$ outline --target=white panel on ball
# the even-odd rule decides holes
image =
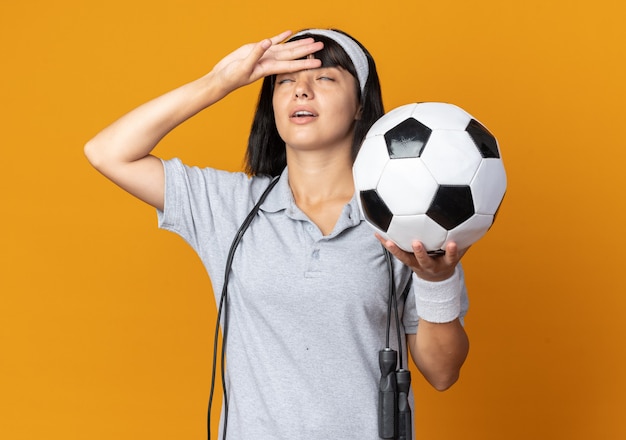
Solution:
[[[438,185],[419,158],[407,158],[403,159],[393,159],[388,162],[383,174],[380,179],[377,190],[380,196],[394,215],[407,215],[418,214],[426,212],[435,193]]]
[[[468,220],[449,232],[446,242],[455,241],[459,249],[465,249],[478,240],[488,231],[493,222],[493,216],[487,215],[480,215],[476,214]]]
[[[470,184],[474,200],[475,211],[480,214],[494,215],[499,207],[506,191],[507,183],[506,174],[502,160],[496,159],[484,159],[481,164],[475,178]]]
[[[465,130],[472,117],[466,112],[460,108],[452,104],[433,102],[427,102],[414,106],[414,110],[412,116],[433,130],[440,129]]]
[[[432,173],[435,179],[439,184],[450,185],[467,185],[473,178],[479,166],[482,159],[478,149],[474,147],[474,143],[467,132],[454,130],[439,130],[433,132],[421,157],[428,170]]]
[[[394,109],[389,112],[383,117],[379,119],[375,122],[367,133],[366,138],[377,135],[384,135],[388,131],[396,126],[398,122],[406,119],[410,117],[413,110],[413,105],[409,104]]]
[[[363,144],[355,161],[353,168],[353,174],[356,186],[361,189],[375,189],[386,165],[390,161],[384,137],[381,135],[371,138],[368,142]]]
[[[399,247],[408,252],[412,252],[412,244],[414,240],[420,240],[427,250],[437,250],[441,248],[447,236],[447,231],[426,215],[412,215],[410,216],[394,216],[387,232],[388,236],[393,237],[392,239]]]

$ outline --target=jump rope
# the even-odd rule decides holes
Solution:
[[[409,370],[403,367],[401,335],[395,285],[393,278],[393,267],[390,253],[383,247],[389,275],[389,288],[385,348],[379,351],[379,364],[381,375],[379,386],[378,417],[378,434],[381,439],[412,440],[412,416],[408,398],[409,394],[411,378]],[[224,410],[222,432],[222,439],[226,440],[228,413],[228,397],[225,378],[225,350],[228,333],[228,292],[227,288],[235,252],[244,234],[256,216],[261,205],[280,178],[276,176],[264,191],[239,228],[232,242],[226,261],[223,286],[219,302],[214,337],[212,370],[207,419],[208,440],[211,440],[211,414],[214,395],[217,364],[218,341],[220,328],[220,322],[223,322],[222,331],[222,343],[220,355],[220,370],[223,395],[223,406]],[[398,352],[390,347],[391,317],[393,312],[395,316],[398,345]],[[409,281],[402,295],[406,295],[410,286]]]

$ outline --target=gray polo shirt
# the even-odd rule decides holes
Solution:
[[[243,238],[235,254],[228,289],[229,318],[227,348],[228,438],[238,440],[325,440],[332,439],[377,440],[377,388],[379,379],[378,352],[385,346],[388,288],[388,273],[382,248],[361,215],[355,197],[346,205],[332,233],[325,236],[295,204],[285,170]],[[217,300],[221,292],[227,255],[235,233],[270,181],[266,177],[250,178],[242,173],[233,173],[207,168],[189,167],[175,159],[164,162],[166,180],[164,212],[158,212],[159,227],[178,233],[195,249],[209,273]],[[403,334],[415,333],[418,321],[413,292],[398,302]],[[410,270],[394,260],[394,276],[399,296],[411,276]],[[393,319],[391,348],[398,348]],[[407,358],[403,341],[404,363]]]

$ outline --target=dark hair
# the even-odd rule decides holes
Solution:
[[[277,76],[273,75],[264,78],[250,132],[245,159],[245,170],[251,175],[265,175],[278,176],[286,166],[285,142],[281,139],[276,127],[272,101],[275,78]],[[303,34],[293,39],[312,37],[324,43],[324,49],[314,54],[315,58],[320,59],[323,67],[342,67],[356,78],[356,92],[360,99],[362,110],[360,119],[356,121],[352,150],[352,156],[354,160],[362,142],[372,124],[384,114],[381,89],[375,63],[371,55],[360,43],[344,32],[335,30],[353,39],[363,50],[367,58],[369,71],[363,94],[361,92],[355,68],[350,58],[339,44],[332,39],[319,35]]]

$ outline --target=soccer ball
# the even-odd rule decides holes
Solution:
[[[431,254],[443,254],[447,242],[454,241],[462,249],[468,247],[482,237],[491,227],[506,191],[506,176],[497,140],[483,125],[461,108],[447,103],[428,102],[403,105],[389,112],[376,121],[367,133],[353,166],[353,173],[360,209],[367,222],[382,236],[393,241],[403,250],[412,252],[412,242],[419,239]]]

